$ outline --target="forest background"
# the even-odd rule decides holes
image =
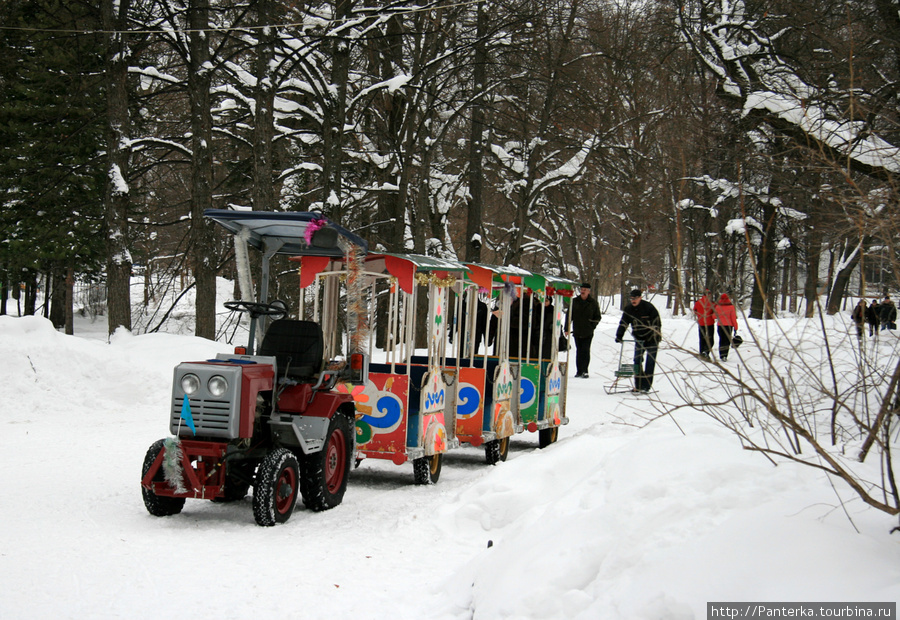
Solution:
[[[215,337],[215,276],[231,274],[233,250],[228,238],[201,217],[206,208],[317,211],[368,239],[375,250],[431,254],[489,263],[508,263],[594,282],[600,296],[642,287],[665,293],[672,313],[680,313],[702,288],[731,292],[755,319],[787,311],[813,316],[821,292],[833,314],[846,294],[881,294],[895,287],[900,112],[900,14],[896,0],[714,0],[500,0],[418,2],[141,0],[0,0],[0,313],[5,313],[9,291],[28,314],[42,312],[71,333],[75,282],[102,284],[109,330],[132,326],[129,277],[139,269],[146,277],[145,304],[166,296],[152,287],[195,289],[197,336]],[[297,283],[286,265],[277,277],[275,296]],[[35,308],[41,286],[51,302]]]

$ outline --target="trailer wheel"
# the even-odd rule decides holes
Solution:
[[[353,445],[354,437],[348,417],[340,412],[332,417],[324,446],[321,451],[306,455],[303,460],[303,470],[301,478],[301,491],[304,503],[310,509],[316,511],[331,509],[341,503],[345,492],[353,454]]]
[[[165,497],[156,495],[153,491],[142,487],[143,500],[146,508],[150,514],[159,517],[175,515],[181,512],[185,503],[185,498]],[[161,438],[150,446],[145,456],[142,469],[142,479],[147,473],[163,448],[165,440]],[[164,474],[161,467],[153,478],[154,482],[164,482]]]
[[[299,469],[297,459],[290,450],[279,448],[268,453],[263,460],[258,472],[253,497],[253,510],[256,523],[261,526],[272,526],[285,522],[290,518],[298,496]]]
[[[413,460],[414,474],[415,484],[420,485],[431,484],[436,483],[439,479],[442,466],[442,458],[443,454],[439,453],[432,456],[421,457]]]
[[[507,460],[509,449],[509,436],[501,439],[490,441],[485,444],[485,460],[488,465],[494,465],[499,462]]]
[[[548,428],[539,430],[539,448],[542,449],[556,442],[558,438],[559,426]]]

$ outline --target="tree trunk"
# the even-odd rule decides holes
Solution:
[[[65,282],[65,333],[68,335],[74,335],[74,292],[75,272],[73,267],[69,266],[66,273]]]
[[[338,224],[343,222],[343,207],[341,198],[342,184],[343,139],[346,114],[347,83],[349,78],[350,54],[350,43],[345,36],[338,36],[333,39],[332,54],[332,68],[331,83],[334,87],[334,96],[325,102],[323,120],[323,162],[322,211]],[[352,12],[353,0],[336,0],[335,19],[339,23],[349,17]]]
[[[107,186],[104,196],[104,221],[106,236],[107,303],[108,333],[112,334],[120,326],[131,330],[130,280],[132,265],[128,236],[129,189],[126,183],[130,161],[130,149],[127,145],[130,137],[129,101],[127,88],[128,64],[127,36],[129,0],[102,0],[101,10],[106,40],[106,60],[105,71],[107,114],[106,140],[107,154]]]
[[[191,247],[192,265],[196,286],[195,311],[196,315],[195,336],[215,339],[216,269],[216,258],[212,226],[203,217],[204,211],[212,206],[212,159],[211,155],[212,123],[210,104],[210,88],[212,77],[208,64],[210,56],[208,39],[209,17],[209,0],[192,0],[190,7],[190,62],[188,80],[192,129],[191,144],[193,156],[192,163],[191,228],[192,242]]]
[[[856,245],[851,244],[849,240],[845,240],[845,245],[840,264],[835,275],[831,290],[828,299],[826,311],[828,315],[833,315],[839,312],[841,304],[852,274],[859,263],[863,244],[863,240],[859,240]]]
[[[477,95],[472,104],[469,161],[469,199],[467,208],[465,260],[475,262],[481,261],[481,249],[484,242],[483,214],[484,204],[483,190],[484,182],[483,160],[484,156],[485,122],[485,111],[483,93],[486,83],[487,58],[486,41],[487,20],[484,9],[484,3],[480,2],[477,9],[476,39],[473,60],[473,90]]]
[[[8,298],[10,295],[9,277],[7,271],[0,271],[0,316],[7,314],[7,308]]]
[[[766,203],[763,207],[764,228],[761,232],[763,239],[756,264],[754,283],[751,299],[750,318],[761,319],[768,319],[775,318],[772,295],[775,277],[776,253],[777,240],[776,235],[776,222],[777,210],[771,205]]]
[[[50,286],[48,291],[50,306],[49,319],[57,330],[66,326],[66,312],[65,308],[66,298],[66,271],[59,264],[52,268],[48,279]]]
[[[37,273],[30,270],[22,275],[25,283],[24,298],[24,315],[29,316],[34,316],[36,312],[37,302],[37,292],[38,288],[37,279]]]
[[[271,27],[272,5],[271,0],[259,0],[257,4],[257,22],[260,27],[257,31],[258,43],[256,50],[256,84],[254,88],[254,98],[256,102],[253,149],[253,173],[252,204],[253,210],[273,210],[277,207],[273,177],[274,105],[275,92],[271,64],[275,34],[275,30]]]

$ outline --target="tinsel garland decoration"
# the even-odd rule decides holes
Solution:
[[[165,481],[174,489],[176,493],[186,493],[187,491],[184,485],[184,473],[182,467],[182,459],[183,455],[181,447],[181,442],[176,438],[169,437],[165,439],[164,444],[165,453],[163,458],[162,467]]]
[[[433,284],[441,288],[453,286],[456,283],[457,279],[454,275],[449,274],[444,278],[440,278],[433,273],[416,272],[415,277],[417,283],[424,286],[424,285]]]
[[[368,321],[367,310],[364,298],[363,256],[358,246],[352,244],[347,253],[347,272],[346,281],[348,300],[349,325],[352,327],[350,337],[351,353],[365,353],[368,340]]]

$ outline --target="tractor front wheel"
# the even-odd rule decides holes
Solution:
[[[185,503],[185,498],[167,497],[157,495],[152,491],[142,486],[142,493],[145,506],[150,514],[159,517],[175,515],[181,512]],[[160,439],[152,444],[146,453],[142,469],[142,479],[148,472],[162,450],[166,439]],[[163,469],[161,466],[153,478],[153,482],[165,482]]]
[[[320,511],[332,508],[341,503],[347,486],[348,474],[351,468],[355,434],[348,416],[337,412],[332,418],[323,449],[318,452],[306,455],[303,460],[303,469],[301,479],[301,491],[304,503],[311,510]]]
[[[287,521],[291,515],[297,500],[299,487],[299,468],[297,460],[292,452],[282,447],[268,453],[259,467],[253,497],[253,510],[256,523],[261,526],[273,526]]]

